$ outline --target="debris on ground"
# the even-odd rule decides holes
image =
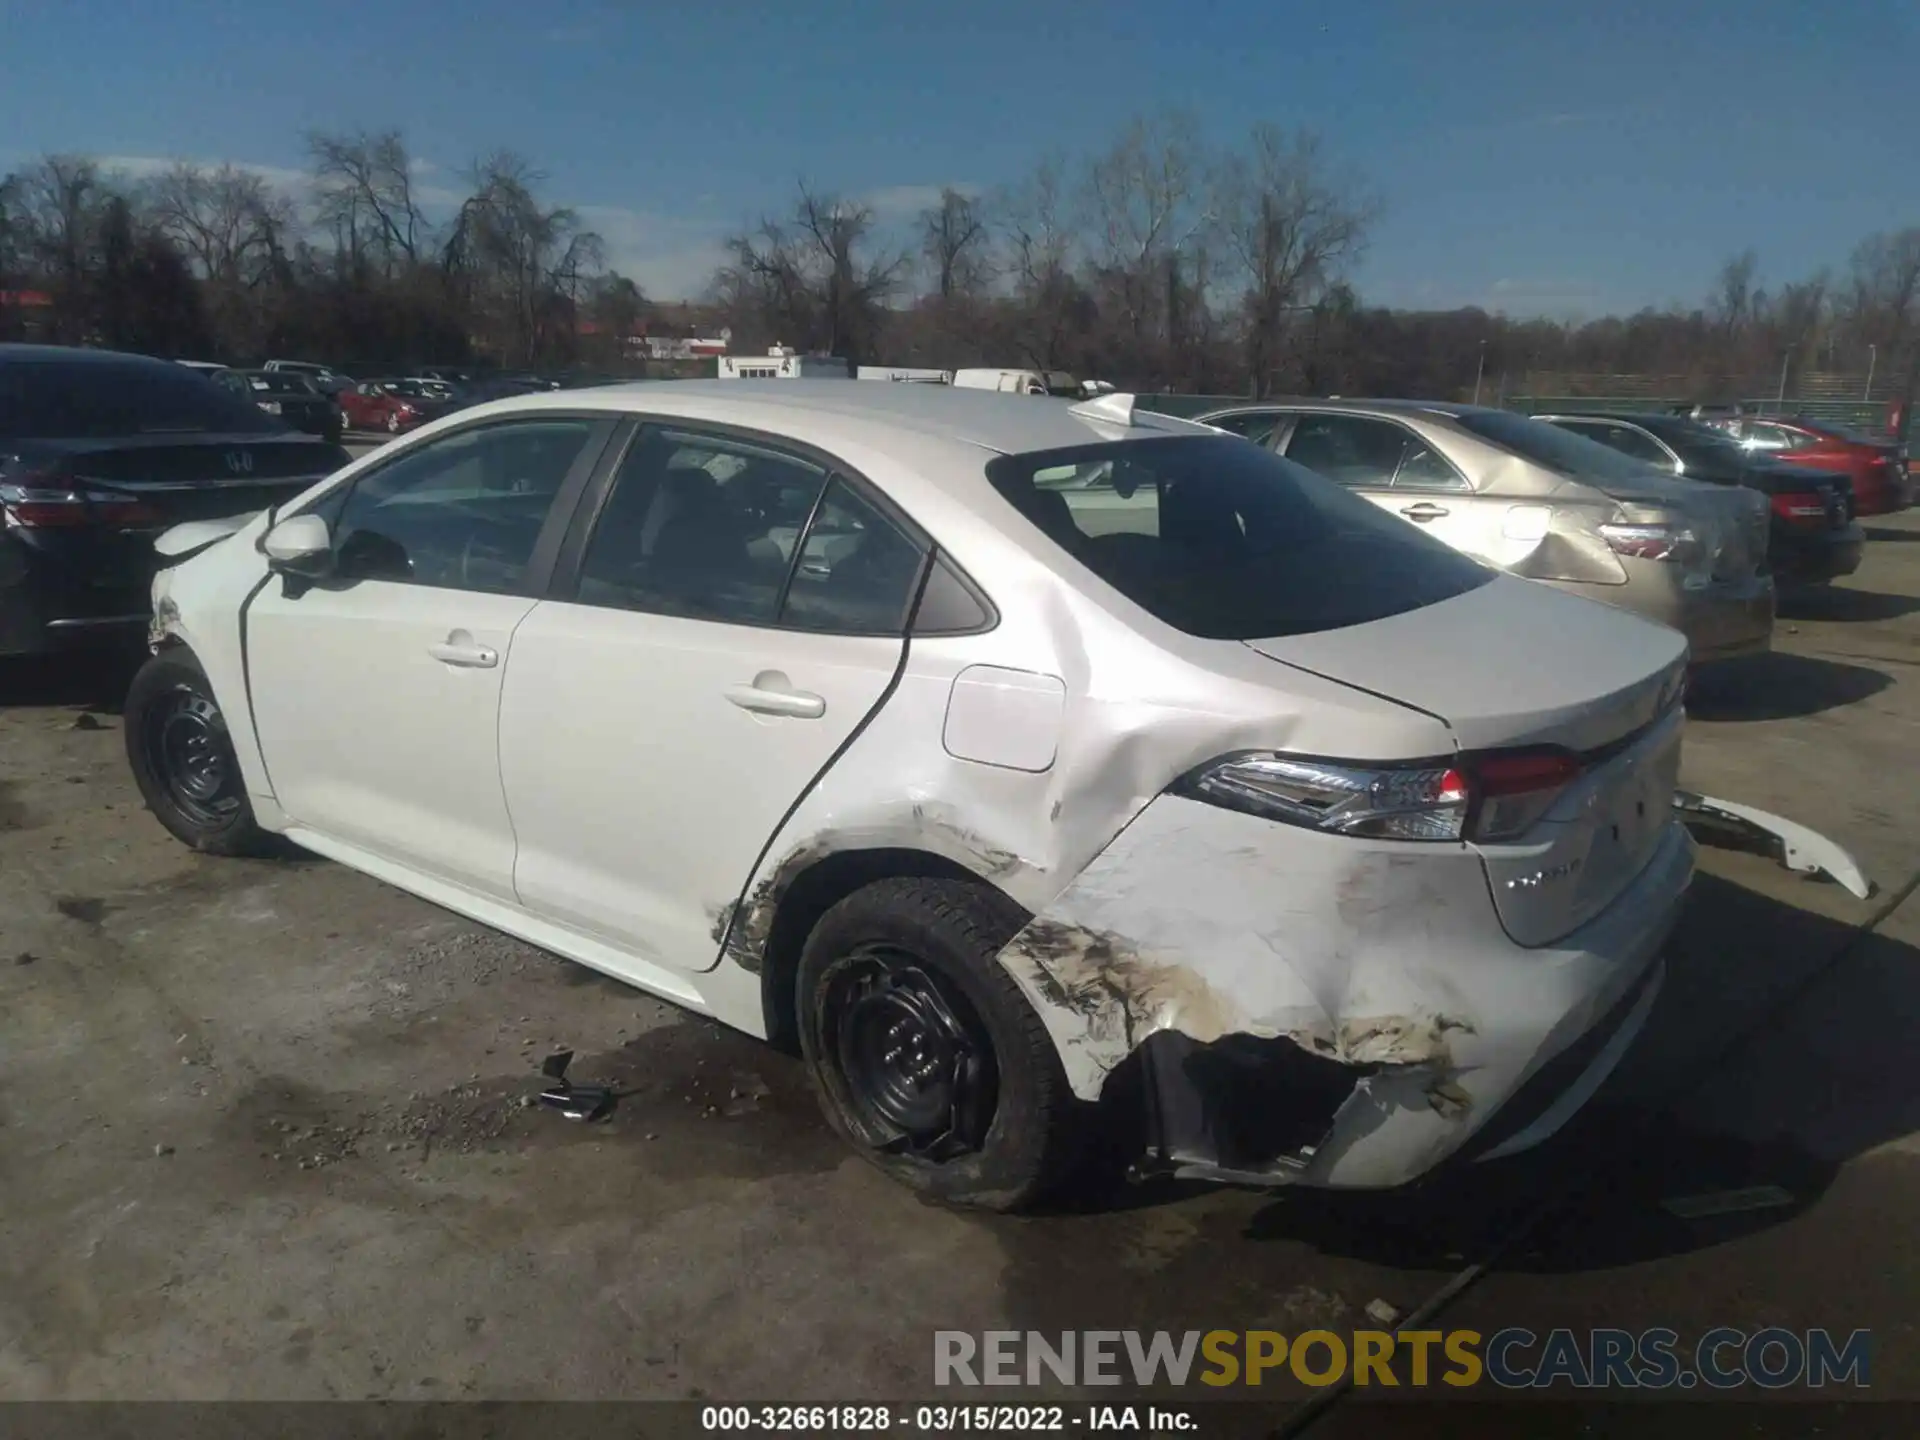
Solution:
[[[552,1053],[542,1062],[541,1071],[552,1083],[538,1096],[538,1103],[556,1110],[570,1120],[590,1122],[603,1119],[612,1113],[617,1099],[614,1088],[604,1085],[574,1085],[565,1077],[575,1053],[567,1050]]]
[[[69,728],[78,731],[97,731],[106,728],[96,716],[90,713],[82,712],[74,718]]]
[[[153,1146],[152,1154],[156,1157],[164,1157],[174,1155],[175,1147],[169,1144],[160,1143]]]
[[[1661,1208],[1680,1219],[1692,1220],[1765,1209],[1785,1207],[1796,1203],[1792,1193],[1778,1186],[1770,1184],[1668,1198],[1661,1201]]]
[[[13,964],[23,967],[35,964],[38,958],[33,952],[23,950],[16,955]]]
[[[1398,1323],[1401,1318],[1401,1311],[1385,1299],[1375,1298],[1367,1303],[1363,1310],[1368,1318],[1383,1326],[1392,1326]]]

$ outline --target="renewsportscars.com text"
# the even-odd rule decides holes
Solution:
[[[1350,1381],[1356,1386],[1541,1389],[1564,1385],[1576,1389],[1710,1389],[1869,1386],[1872,1332],[1715,1327],[1686,1342],[1672,1328],[1552,1330],[1542,1334],[1512,1326],[1486,1335],[1474,1330],[1240,1331],[934,1332],[934,1381],[939,1386],[1097,1385],[1250,1387],[1289,1381],[1319,1387]]]

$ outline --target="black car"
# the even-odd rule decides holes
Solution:
[[[1713,484],[1746,486],[1767,495],[1772,515],[1768,558],[1777,577],[1786,582],[1823,583],[1854,573],[1861,561],[1865,534],[1855,518],[1851,483],[1844,474],[1774,462],[1755,456],[1719,429],[1686,416],[1624,412],[1584,413],[1536,416],[1677,476]]]
[[[277,416],[291,428],[338,443],[344,431],[344,417],[340,406],[311,380],[298,372],[230,369],[216,373],[214,379],[253,403],[265,413]]]
[[[149,585],[158,564],[153,542],[158,533],[180,522],[245,515],[283,502],[350,461],[340,445],[296,432],[228,389],[177,364],[138,356],[60,347],[0,344],[0,655],[41,653],[75,642],[140,634],[150,615]]]

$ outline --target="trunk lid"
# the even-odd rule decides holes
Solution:
[[[1452,729],[1463,752],[1493,751],[1544,746],[1574,752],[1584,763],[1535,822],[1510,842],[1477,843],[1500,922],[1519,945],[1549,945],[1588,921],[1616,898],[1650,862],[1672,820],[1671,801],[1679,764],[1686,643],[1679,633],[1631,614],[1522,580],[1502,578],[1436,605],[1347,629],[1247,643],[1264,656],[1435,715]]]
[[[24,482],[40,488],[80,491],[95,497],[138,500],[144,518],[128,523],[113,521],[61,530],[58,541],[64,561],[89,585],[115,587],[144,585],[157,566],[154,538],[177,525],[249,515],[286,502],[351,460],[341,447],[296,434],[150,436],[102,441],[40,442],[19,449]]]
[[[1267,657],[1435,715],[1450,727],[1465,751],[1554,743],[1582,753],[1604,746],[1645,725],[1671,702],[1684,671],[1687,644],[1681,633],[1626,612],[1513,577],[1501,577],[1451,599],[1359,626],[1245,643]]]

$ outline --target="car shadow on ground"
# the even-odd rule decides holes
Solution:
[[[70,707],[112,715],[119,715],[131,678],[146,656],[144,647],[131,646],[47,656],[0,658],[0,708],[32,706]]]
[[[1841,622],[1866,622],[1896,619],[1920,611],[1920,598],[1861,590],[1843,586],[1822,586],[1783,590],[1777,600],[1777,617],[1783,621],[1810,620]]]
[[[1847,1160],[1920,1129],[1920,1071],[1910,1061],[1920,1037],[1920,949],[1885,935],[1869,935],[1714,876],[1702,876],[1668,952],[1669,982],[1637,1048],[1597,1099],[1546,1146],[1506,1160],[1446,1166],[1425,1182],[1393,1192],[1289,1191],[1256,1214],[1249,1238],[1307,1243],[1326,1253],[1409,1269],[1449,1270],[1494,1253],[1500,1270],[1574,1274],[1697,1251],[1788,1222],[1817,1204]]]
[[[1688,685],[1687,712],[1692,719],[1721,722],[1750,722],[1805,717],[1858,702],[1886,690],[1893,682],[1883,672],[1864,666],[1778,651],[1701,668]]]
[[[1866,525],[1863,533],[1870,542],[1920,542],[1920,529],[1899,529],[1884,525]]]

